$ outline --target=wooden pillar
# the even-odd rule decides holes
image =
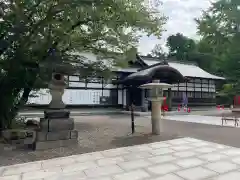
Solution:
[[[119,98],[119,84],[117,84],[116,97],[117,107],[119,104],[118,100]],[[116,78],[118,82],[119,79],[117,74],[117,78]]]
[[[195,80],[194,78],[192,82],[193,82],[194,95],[193,93],[193,96],[195,102],[196,95],[195,84]]]
[[[170,88],[168,88],[168,101],[169,111],[173,110],[172,109],[172,89]]]
[[[187,101],[187,106],[189,106],[189,102],[188,93],[188,89],[187,80],[185,83],[185,90]]]
[[[124,108],[124,87],[125,89],[124,85],[121,86],[122,90],[122,108]]]
[[[146,107],[146,101],[145,97],[146,91],[147,90],[143,89],[141,91],[141,108],[143,112],[144,112],[148,111],[148,107]]]
[[[178,101],[179,101],[180,98],[180,105],[181,105],[181,94],[180,94],[180,87],[179,87],[180,86],[178,81],[178,87],[177,87],[177,92],[179,93],[177,94],[177,99],[178,99]],[[178,102],[179,103],[179,102]],[[179,105],[179,104],[178,104]]]
[[[202,79],[200,79],[201,85],[201,100],[203,97],[203,90],[202,83]]]
[[[130,99],[129,97],[130,101],[130,105],[129,106],[131,114],[131,126],[132,134],[136,133],[135,132],[135,128],[134,113],[134,108],[133,95],[134,91],[133,87],[130,87],[129,89]]]
[[[101,92],[102,90],[102,96],[105,94],[103,93],[104,87],[104,80],[102,76],[101,81],[102,87]]]

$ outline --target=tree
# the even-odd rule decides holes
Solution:
[[[208,10],[204,12],[203,16],[197,20],[198,27],[198,31],[201,36],[204,37],[207,42],[212,48],[212,54],[217,58],[216,65],[218,74],[226,77],[230,85],[224,87],[233,87],[231,88],[225,88],[224,94],[227,94],[231,96],[231,100],[234,94],[239,94],[240,90],[240,66],[239,62],[240,54],[240,25],[239,27],[240,21],[240,1],[236,0],[220,0],[212,4],[212,5]],[[228,91],[228,93],[225,92]]]
[[[134,0],[130,1],[126,0],[57,0],[6,0],[1,2],[0,15],[0,78],[0,96],[1,102],[0,117],[1,123],[0,128],[6,128],[9,124],[10,120],[15,116],[17,111],[20,106],[26,103],[30,92],[35,86],[37,78],[43,80],[42,73],[48,77],[48,73],[44,72],[45,68],[50,72],[54,69],[54,64],[61,63],[74,65],[79,71],[81,77],[93,76],[107,68],[101,59],[114,59],[111,64],[115,65],[124,64],[124,59],[134,54],[139,37],[139,33],[153,34],[160,37],[162,30],[162,26],[165,22],[166,18],[144,7],[143,0]],[[99,60],[98,62],[87,63],[85,58],[74,52],[89,52],[89,51],[97,55]]]
[[[169,49],[169,57],[175,57],[177,60],[182,61],[188,61],[188,54],[195,51],[196,47],[195,41],[191,39],[187,37],[186,37],[179,33],[175,34],[177,35],[172,35],[167,38],[167,44],[166,44]]]
[[[209,72],[214,73],[214,74],[218,72],[217,65],[216,67],[217,58],[212,52],[212,46],[209,45],[207,40],[205,38],[201,38],[200,40],[196,42],[196,49],[192,52],[187,53],[188,61],[194,62],[201,68]]]
[[[160,59],[165,59],[167,55],[163,50],[161,45],[160,44],[156,44],[158,45],[155,45],[154,49],[152,50],[150,55],[154,57],[158,57]]]

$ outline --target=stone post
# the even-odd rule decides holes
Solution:
[[[161,130],[160,131],[161,123],[161,102],[160,100],[158,101],[153,101],[151,102],[152,104],[151,116],[152,130],[152,134],[157,135],[159,135]],[[159,80],[153,80],[153,83],[158,83],[161,81]],[[154,89],[153,88],[151,93],[153,93]]]

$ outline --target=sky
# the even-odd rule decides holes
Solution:
[[[207,9],[211,6],[210,0],[161,0],[163,4],[159,7],[159,9],[164,15],[168,17],[168,20],[164,27],[166,31],[163,34],[161,39],[160,40],[153,36],[149,37],[143,36],[140,41],[139,44],[138,51],[142,54],[146,55],[148,53],[153,49],[156,44],[161,44],[164,48],[164,45],[168,36],[174,34],[178,33],[182,33],[184,35],[194,39],[198,38],[196,31],[197,31],[196,26],[194,19],[195,18],[201,17],[201,15],[202,11]]]

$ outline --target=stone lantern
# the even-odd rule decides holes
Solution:
[[[127,86],[132,86],[139,87],[141,88],[150,90],[151,92],[148,98],[149,101],[151,101],[152,107],[151,115],[153,116],[151,118],[152,122],[152,133],[157,135],[160,134],[161,120],[161,106],[163,99],[164,101],[163,92],[163,88],[167,88],[170,90],[171,86],[170,84],[174,84],[176,83],[185,82],[185,77],[176,69],[171,67],[165,63],[161,63],[161,62],[154,65],[150,66],[140,71],[131,74],[125,78],[117,82],[120,84],[123,84]],[[165,80],[163,81],[166,82],[171,83],[169,84],[165,83],[160,83],[159,79]],[[137,56],[140,60],[142,58],[137,55]],[[149,83],[147,82],[152,82],[153,83]]]
[[[52,99],[50,103],[48,108],[44,112],[44,118],[40,118],[40,129],[37,133],[36,148],[38,150],[53,148],[72,145],[77,144],[78,132],[74,128],[74,119],[70,117],[70,110],[65,109],[65,105],[62,99],[63,94],[66,87],[67,86],[65,80],[64,76],[67,75],[73,74],[73,69],[69,69],[70,66],[62,65],[55,65],[55,67],[50,80],[49,84],[49,88]]]
[[[161,106],[163,99],[164,101],[163,92],[163,88],[170,88],[171,86],[170,84],[162,83],[161,84],[159,80],[153,80],[153,82],[151,83],[141,85],[140,88],[147,89],[151,90],[150,91],[150,94],[148,98],[146,98],[150,101],[151,101],[152,106],[151,115],[152,129],[152,133],[156,135],[159,135],[161,130]]]

